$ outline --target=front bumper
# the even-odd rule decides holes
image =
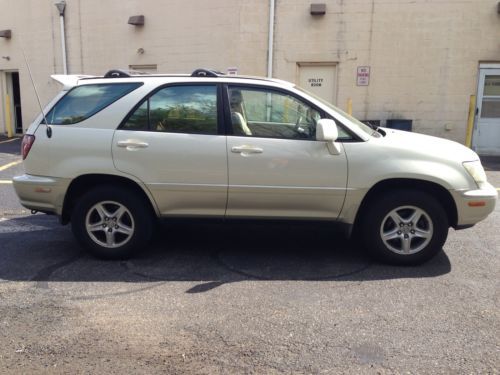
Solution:
[[[62,178],[44,177],[25,174],[21,176],[17,176],[13,178],[13,185],[22,205],[26,208],[52,214],[61,215],[66,192],[71,180]]]
[[[489,183],[483,183],[480,189],[474,190],[454,190],[450,191],[455,201],[457,208],[457,227],[474,225],[478,222],[485,219],[495,208],[496,203],[498,196],[497,190]]]

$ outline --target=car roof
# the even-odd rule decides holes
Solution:
[[[62,84],[65,91],[75,86],[83,84],[114,82],[137,82],[138,80],[142,82],[149,82],[157,84],[172,82],[211,82],[242,83],[240,82],[261,84],[266,83],[270,83],[276,86],[294,87],[294,83],[278,79],[255,76],[235,75],[227,75],[213,70],[201,69],[197,69],[191,74],[149,74],[141,72],[120,70],[115,69],[109,71],[102,76],[97,76],[77,74],[73,75],[51,75],[51,78]]]

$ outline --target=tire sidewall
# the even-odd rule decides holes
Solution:
[[[71,223],[73,232],[78,241],[93,255],[102,259],[125,259],[129,257],[140,247],[148,243],[152,233],[153,224],[152,215],[147,205],[136,193],[128,189],[119,188],[108,186],[101,186],[93,189],[80,198],[77,202],[73,210],[71,218]],[[90,209],[96,204],[105,201],[114,201],[120,203],[128,209],[134,221],[134,232],[131,238],[124,245],[114,248],[107,248],[99,245],[90,237],[86,229],[86,217]]]
[[[396,191],[384,195],[372,203],[364,213],[362,228],[363,240],[365,248],[373,255],[377,258],[385,262],[398,265],[417,265],[426,262],[441,251],[447,237],[449,225],[447,215],[443,208],[435,198],[428,193],[412,190],[407,190],[403,191]],[[433,235],[430,241],[425,248],[414,254],[398,254],[389,249],[384,243],[380,235],[380,229],[383,221],[389,212],[401,206],[415,206],[425,211],[432,221],[433,229]]]

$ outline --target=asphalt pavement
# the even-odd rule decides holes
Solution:
[[[20,205],[13,188],[11,180],[13,176],[24,173],[20,155],[21,139],[19,138],[8,139],[5,137],[0,137],[0,219],[3,217],[13,217],[26,214],[29,212]]]
[[[0,171],[0,368],[3,373],[187,373],[218,374],[253,373],[257,374],[290,373],[336,374],[341,373],[441,373],[494,374],[500,372],[500,230],[500,207],[486,220],[467,230],[450,232],[444,251],[425,265],[418,267],[394,267],[375,263],[326,224],[313,223],[176,221],[165,222],[152,245],[131,261],[99,261],[87,255],[74,240],[69,227],[59,225],[56,218],[40,214],[32,215],[19,205],[11,184],[4,182],[23,172],[21,163]],[[0,168],[19,159],[19,141],[0,143]],[[492,161],[487,168],[490,181],[500,188],[500,170]]]

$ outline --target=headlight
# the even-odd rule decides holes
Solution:
[[[467,162],[463,162],[463,165],[468,172],[477,184],[479,185],[479,184],[487,182],[487,177],[485,172],[479,160],[475,161]]]

